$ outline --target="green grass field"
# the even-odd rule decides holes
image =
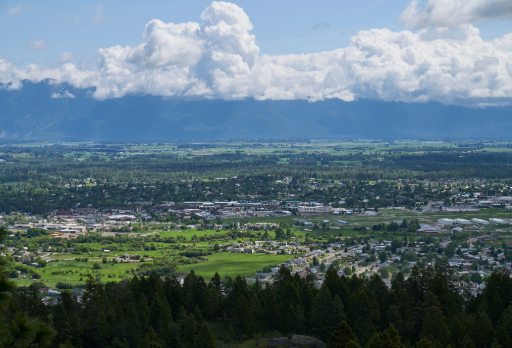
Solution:
[[[93,270],[93,266],[94,262],[56,261],[54,262],[50,262],[46,267],[38,269],[38,272],[42,275],[40,281],[44,282],[46,286],[54,286],[59,282],[68,283],[72,285],[80,284],[84,284],[88,274],[92,274],[93,276],[100,275],[102,281],[119,281],[121,280],[120,276],[126,277],[127,275],[125,271],[137,266],[137,264],[121,263],[115,264],[109,263],[105,264],[101,263],[101,270]],[[33,281],[30,279],[20,279],[15,281],[18,286],[30,285]],[[51,274],[55,272],[65,272],[65,274]],[[109,274],[112,278],[107,278]]]
[[[234,277],[238,275],[245,277],[253,275],[266,266],[274,266],[287,260],[293,257],[289,255],[279,255],[257,254],[229,253],[225,252],[208,256],[206,261],[197,264],[180,266],[176,272],[179,273],[188,273],[193,269],[196,273],[201,275],[207,280],[211,279],[217,270],[222,277],[229,276]],[[110,262],[104,264],[100,262],[101,266],[101,270],[93,270],[93,263],[100,258],[89,257],[89,262],[79,262],[68,260],[62,260],[50,262],[46,267],[38,269],[42,277],[39,281],[43,281],[47,286],[54,286],[59,282],[68,283],[72,285],[83,284],[87,278],[87,274],[92,274],[95,278],[98,274],[103,282],[112,281],[119,281],[126,277],[132,277],[125,272],[137,267],[141,264],[122,263],[114,264]],[[16,280],[18,286],[30,285],[33,281],[21,278]],[[64,255],[70,257],[77,257],[73,255]],[[51,274],[58,272],[60,274]]]
[[[274,266],[287,260],[294,257],[290,255],[253,254],[231,253],[219,253],[207,257],[208,261],[192,265],[187,265],[179,267],[177,271],[179,273],[189,273],[192,269],[197,274],[203,276],[206,280],[210,280],[214,275],[217,271],[221,277],[229,276],[234,277],[238,275],[244,277],[248,277],[255,274],[259,270],[266,266]]]

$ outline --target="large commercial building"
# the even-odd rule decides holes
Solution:
[[[500,219],[496,218],[490,218],[489,221],[497,224],[507,224],[510,223],[505,220]]]
[[[442,224],[443,225],[452,225],[456,224],[455,220],[446,218],[441,218],[443,219],[438,219],[438,223]]]
[[[329,206],[316,205],[318,206],[300,206],[298,207],[298,211],[299,213],[316,214],[328,214],[332,212],[332,208]]]

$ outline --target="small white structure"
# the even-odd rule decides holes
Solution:
[[[459,219],[455,219],[455,223],[458,224],[468,225],[471,224],[471,221],[470,221],[466,219],[462,219],[458,218]]]
[[[446,218],[441,218],[443,219],[438,219],[438,223],[442,224],[443,225],[454,225],[456,223],[455,220]]]
[[[497,224],[507,224],[510,223],[506,221],[501,219],[494,218],[490,218],[489,221]]]
[[[490,223],[487,221],[482,219],[474,218],[470,220],[472,221],[471,222],[484,225],[488,225]]]
[[[340,224],[345,225],[349,225],[349,222],[342,220],[337,220],[337,223]]]
[[[451,229],[451,233],[461,233],[463,230],[463,228],[459,226],[457,227],[455,227]]]

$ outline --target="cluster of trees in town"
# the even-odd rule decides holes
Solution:
[[[3,156],[9,163],[0,164],[0,212],[18,211],[42,214],[55,210],[92,205],[96,208],[126,206],[142,201],[147,202],[223,200],[238,200],[249,195],[271,199],[283,198],[285,194],[294,194],[304,199],[338,202],[336,198],[346,197],[346,206],[362,205],[364,196],[366,206],[377,207],[395,204],[414,207],[419,195],[431,199],[450,200],[450,193],[439,190],[435,195],[425,187],[398,187],[385,182],[397,179],[409,179],[470,178],[477,177],[502,180],[504,184],[511,185],[512,169],[512,154],[504,152],[449,152],[418,154],[383,152],[368,154],[333,155],[325,154],[287,154],[247,155],[242,153],[220,154],[209,156],[181,156],[165,154],[138,155],[107,160],[94,155],[83,160],[76,154],[64,157],[62,153],[57,157],[44,152],[21,154],[6,152]],[[350,182],[345,188],[327,188],[324,184],[340,180]],[[325,186],[307,187],[307,178],[314,178]],[[275,183],[287,176],[293,177],[291,182],[284,184]],[[368,181],[385,180],[370,188]],[[354,165],[345,166],[348,161]]]
[[[119,157],[106,159],[89,153],[74,152],[67,155],[45,151],[17,153],[18,151],[6,150],[0,157],[10,163],[4,163],[0,169],[0,183],[11,183],[31,181],[40,183],[64,181],[74,179],[93,178],[113,183],[140,182],[150,182],[185,179],[199,176],[204,178],[227,177],[256,174],[273,174],[303,176],[298,173],[311,173],[313,177],[328,178],[334,175],[340,178],[353,178],[370,179],[423,178],[435,180],[444,177],[470,177],[511,178],[512,174],[508,164],[512,163],[512,155],[508,152],[486,152],[449,151],[421,153],[408,153],[389,151],[381,151],[369,153],[357,152],[343,155],[319,153],[288,153],[259,155],[239,153],[216,154],[209,156],[193,156],[170,154],[150,154]],[[346,167],[350,162],[358,165]]]

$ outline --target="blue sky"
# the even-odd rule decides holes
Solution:
[[[188,97],[238,99],[250,97],[258,99],[306,99],[313,101],[334,98],[350,101],[360,98],[413,102],[438,101],[448,104],[477,105],[511,104],[512,95],[512,0],[434,0],[416,1],[388,0],[334,1],[274,0],[215,2],[199,0],[185,1],[65,1],[50,0],[46,1],[0,1],[0,85],[21,89],[23,80],[39,81],[48,77],[56,83],[66,82],[77,88],[97,88],[94,97],[100,99],[114,98],[133,93],[151,94],[169,97]],[[143,37],[146,24],[153,24]],[[58,97],[71,97],[69,92]]]

